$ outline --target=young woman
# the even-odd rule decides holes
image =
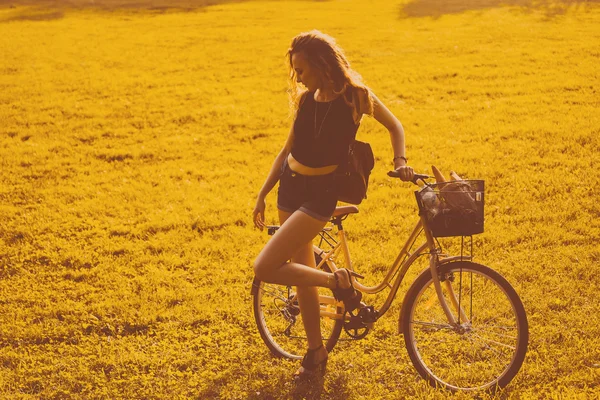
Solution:
[[[342,50],[332,37],[315,30],[295,36],[287,53],[290,65],[291,95],[295,118],[285,145],[276,158],[266,180],[259,193],[253,213],[254,223],[257,228],[264,228],[265,198],[279,180],[277,205],[281,227],[261,251],[254,263],[256,277],[265,282],[296,286],[304,326],[308,340],[308,350],[295,377],[303,378],[324,370],[328,354],[322,343],[317,286],[331,288],[336,298],[343,301],[346,309],[353,310],[359,306],[362,294],[353,288],[352,275],[347,269],[341,269],[332,274],[316,269],[312,246],[312,240],[330,219],[336,207],[337,199],[334,183],[334,171],[347,157],[349,145],[354,139],[363,114],[371,115],[389,131],[394,155],[394,166],[403,180],[412,180],[413,170],[406,163],[403,127],[399,121],[361,81],[360,76],[352,70]],[[302,91],[297,84],[301,84],[307,89]]]

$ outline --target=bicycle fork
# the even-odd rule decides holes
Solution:
[[[429,265],[435,290],[437,294],[438,300],[447,318],[450,325],[454,327],[459,327],[459,320],[464,324],[470,324],[470,321],[463,309],[460,305],[455,292],[452,286],[452,282],[447,278],[444,282],[452,305],[459,315],[458,322],[455,317],[444,295],[438,272],[438,267],[440,264],[439,255],[439,251],[435,249],[434,241],[430,232],[426,228],[425,231],[426,238],[431,250],[429,262]],[[442,261],[445,263],[456,259],[456,257],[451,257]]]

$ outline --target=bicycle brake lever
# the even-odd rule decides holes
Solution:
[[[429,175],[423,174],[414,174],[412,180],[410,181],[416,185],[418,185],[418,180],[421,180],[426,186],[427,184],[426,179],[430,179],[431,178]]]

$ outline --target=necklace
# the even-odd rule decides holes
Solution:
[[[333,101],[330,102],[324,117],[320,124],[318,132],[317,129],[317,113],[318,103],[320,102],[315,101],[315,105],[314,124],[314,128],[315,138],[319,138],[323,125],[332,105]]]

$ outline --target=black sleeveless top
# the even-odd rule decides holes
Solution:
[[[331,165],[339,165],[346,161],[350,143],[354,140],[359,124],[354,123],[352,108],[344,101],[343,94],[330,102],[315,102],[313,92],[306,93],[298,111],[294,124],[294,137],[291,152],[294,158],[305,166],[316,168]]]

